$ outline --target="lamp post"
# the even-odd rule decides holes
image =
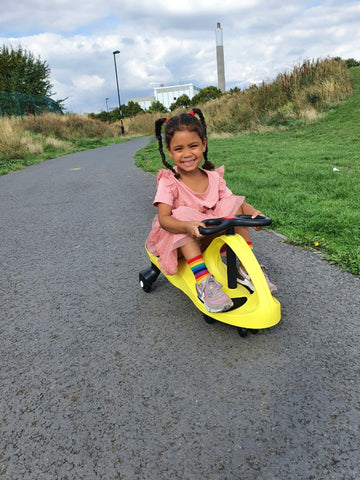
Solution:
[[[114,63],[116,79],[117,89],[118,99],[119,105],[119,109],[121,128],[121,133],[124,134],[124,129],[122,115],[121,107],[120,94],[117,69],[116,59],[116,55],[120,53],[120,51],[119,50],[115,50],[114,52],[113,50]]]
[[[106,97],[105,101],[106,101],[107,116],[106,119],[107,117],[107,122],[110,123],[109,113],[109,109],[108,104],[109,97]]]

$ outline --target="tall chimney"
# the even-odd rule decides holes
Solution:
[[[225,77],[224,62],[223,39],[222,30],[220,24],[221,23],[217,23],[216,36],[216,45],[217,63],[218,83],[218,87],[224,94],[225,90]]]

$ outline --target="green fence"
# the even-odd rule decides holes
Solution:
[[[48,97],[35,95],[30,95],[15,93],[0,92],[0,116],[14,116],[37,115],[47,112],[62,114],[62,110],[56,102]]]

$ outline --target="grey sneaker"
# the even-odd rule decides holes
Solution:
[[[253,293],[255,289],[250,277],[244,268],[242,268],[240,264],[237,270],[237,282],[247,287]],[[268,285],[269,289],[272,294],[277,292],[277,287],[270,280],[268,276],[268,270],[266,266],[264,265],[260,265],[261,268]]]
[[[239,265],[237,269],[237,281],[238,283],[243,285],[248,288],[251,292],[254,292],[255,288],[252,282],[250,277],[244,268],[243,269],[241,265]]]
[[[206,308],[209,312],[216,313],[226,311],[230,309],[233,305],[232,299],[221,290],[222,285],[218,282],[214,278],[211,274],[204,280],[200,284],[196,284],[196,290],[199,298],[204,304]]]
[[[260,265],[266,280],[271,293],[273,293],[272,294],[277,292],[277,288],[276,285],[271,282],[268,276],[268,270],[266,266],[264,265]]]

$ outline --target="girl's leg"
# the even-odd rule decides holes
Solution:
[[[197,284],[201,283],[209,276],[209,272],[205,264],[202,254],[199,242],[194,240],[187,243],[180,249],[183,256],[187,262],[191,269],[194,275]]]
[[[238,268],[238,283],[242,284],[248,287],[252,291],[254,291],[254,287],[250,277],[241,262]],[[247,243],[253,252],[253,247],[250,234],[248,227],[235,227],[235,232],[242,236]],[[277,287],[270,280],[267,273],[267,268],[263,265],[261,265],[263,272],[271,293],[275,293],[277,291]],[[236,214],[239,215],[244,214],[241,206]]]
[[[248,244],[251,243],[251,238],[250,233],[248,227],[235,227],[235,232],[242,236],[244,239]],[[240,215],[244,214],[242,207],[240,207],[236,213],[236,215]]]
[[[182,254],[186,260],[187,261],[197,256],[202,254],[199,242],[194,240],[187,243],[181,247],[180,248]]]
[[[229,310],[233,305],[231,298],[223,292],[221,288],[222,286],[208,271],[202,255],[199,242],[195,241],[190,241],[180,248],[182,254],[193,272],[196,282],[196,291],[199,298],[204,304],[207,310],[214,313]]]

